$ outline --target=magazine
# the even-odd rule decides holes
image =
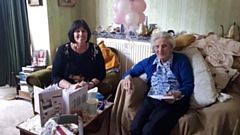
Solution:
[[[67,89],[69,90],[57,88],[57,85],[53,85],[43,89],[36,86],[33,87],[34,91],[34,104],[35,112],[39,113],[40,117],[41,125],[42,127],[49,119],[49,118],[53,117],[57,114],[71,114],[72,112],[81,111],[81,112],[86,110],[87,109],[87,105],[86,100],[87,102],[87,96],[88,86],[82,87],[75,90]]]
[[[41,50],[34,50],[32,56],[32,60],[31,65],[34,66],[46,66],[47,64],[47,50],[39,49]]]

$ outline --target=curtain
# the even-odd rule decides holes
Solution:
[[[29,65],[31,62],[30,43],[31,45],[28,19],[27,8],[26,0],[0,0],[0,30],[1,28],[0,37],[0,86],[2,86],[8,84],[11,86],[14,86],[12,74],[12,72],[16,74],[21,71],[21,67],[24,66]]]

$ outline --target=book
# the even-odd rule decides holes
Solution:
[[[26,73],[30,73],[46,68],[44,67],[22,67],[22,72]]]
[[[23,72],[19,72],[19,76],[18,74],[20,83],[26,83],[26,79],[27,77],[30,73]]]
[[[48,66],[38,66],[30,65],[26,65],[26,67],[31,68],[46,68]]]

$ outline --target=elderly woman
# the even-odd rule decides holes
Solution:
[[[75,20],[72,24],[68,32],[69,42],[63,44],[59,46],[54,59],[53,64],[52,75],[54,84],[58,84],[59,87],[66,89],[70,88],[72,89],[76,89],[83,86],[88,85],[89,89],[96,86],[105,78],[106,74],[105,64],[103,56],[101,51],[99,47],[89,41],[91,37],[91,32],[87,23],[83,20]]]
[[[132,123],[130,131],[132,135],[169,135],[171,130],[177,122],[182,115],[186,113],[189,108],[189,102],[194,86],[193,73],[191,65],[189,60],[186,55],[179,53],[173,52],[174,47],[176,46],[175,42],[173,38],[169,33],[165,32],[160,32],[154,34],[151,39],[151,44],[153,51],[154,49],[155,54],[143,60],[138,63],[130,70],[125,73],[123,77],[124,81],[124,89],[130,92],[133,90],[132,83],[132,78],[137,77],[144,73],[148,74],[147,75],[147,83],[149,86],[149,90],[146,92],[143,103],[136,114]]]

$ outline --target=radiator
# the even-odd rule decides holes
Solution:
[[[133,65],[145,58],[150,56],[152,54],[151,51],[150,43],[146,41],[128,41],[123,39],[119,39],[101,38],[97,38],[97,43],[101,42],[103,39],[105,44],[108,47],[112,47],[118,50],[118,54],[117,54],[121,64],[120,75],[121,75],[120,77],[128,70],[132,68]]]

